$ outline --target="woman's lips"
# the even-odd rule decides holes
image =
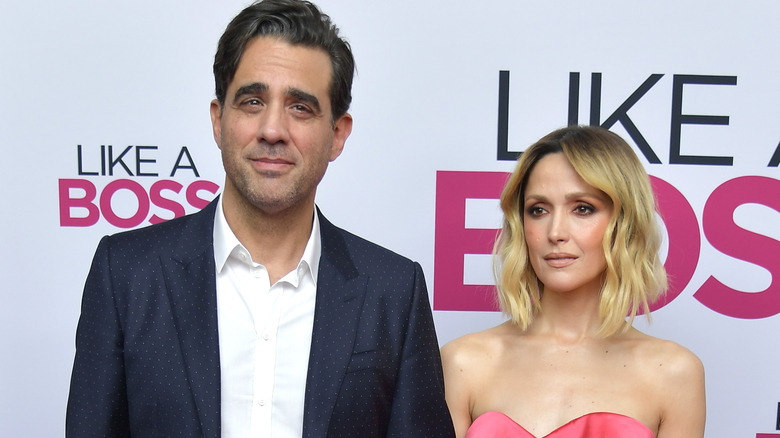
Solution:
[[[558,268],[565,267],[571,265],[578,258],[570,254],[556,253],[545,255],[544,259],[550,266]]]

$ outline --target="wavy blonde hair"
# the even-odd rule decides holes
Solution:
[[[503,226],[494,246],[494,267],[500,308],[521,330],[526,330],[540,310],[541,285],[530,263],[523,227],[524,194],[530,173],[541,158],[552,153],[563,153],[576,171],[586,183],[605,193],[612,200],[612,214],[602,242],[607,264],[599,303],[600,336],[606,337],[627,331],[640,310],[649,316],[649,303],[665,292],[667,285],[666,274],[658,254],[661,243],[661,235],[655,220],[656,205],[648,176],[633,150],[621,137],[603,128],[588,126],[571,126],[549,133],[527,149],[521,156],[501,195],[501,205],[504,215]]]

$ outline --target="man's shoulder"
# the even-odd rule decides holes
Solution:
[[[394,251],[388,248],[344,229],[340,229],[348,243],[348,245],[366,253],[373,253],[380,257],[394,259],[398,261],[411,262],[409,258]]]
[[[321,216],[321,228],[323,247],[323,252],[335,251],[334,252],[346,251],[349,255],[355,265],[359,268],[366,268],[379,266],[411,269],[415,263],[411,259],[385,247],[337,226],[329,222]],[[339,248],[343,244],[345,248]]]
[[[159,223],[140,228],[116,233],[104,238],[105,243],[113,250],[119,250],[126,249],[136,251],[147,249],[166,250],[164,249],[192,245],[194,240],[202,240],[211,242],[213,233],[213,226],[214,210],[211,203],[203,210]]]

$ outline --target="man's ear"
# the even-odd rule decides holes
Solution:
[[[330,161],[333,161],[342,153],[345,143],[351,132],[353,120],[351,115],[348,113],[344,113],[334,124],[334,132],[332,148],[331,147]]]
[[[211,100],[210,109],[210,117],[211,117],[214,139],[218,147],[221,149],[221,128],[222,108],[217,99]]]

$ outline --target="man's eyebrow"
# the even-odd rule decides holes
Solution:
[[[268,92],[268,85],[263,83],[256,82],[241,87],[237,89],[234,95],[234,101],[239,99],[244,96],[249,95],[253,95]]]
[[[289,88],[287,91],[287,95],[310,105],[314,108],[317,113],[321,112],[321,107],[319,101],[316,96],[296,88]]]

